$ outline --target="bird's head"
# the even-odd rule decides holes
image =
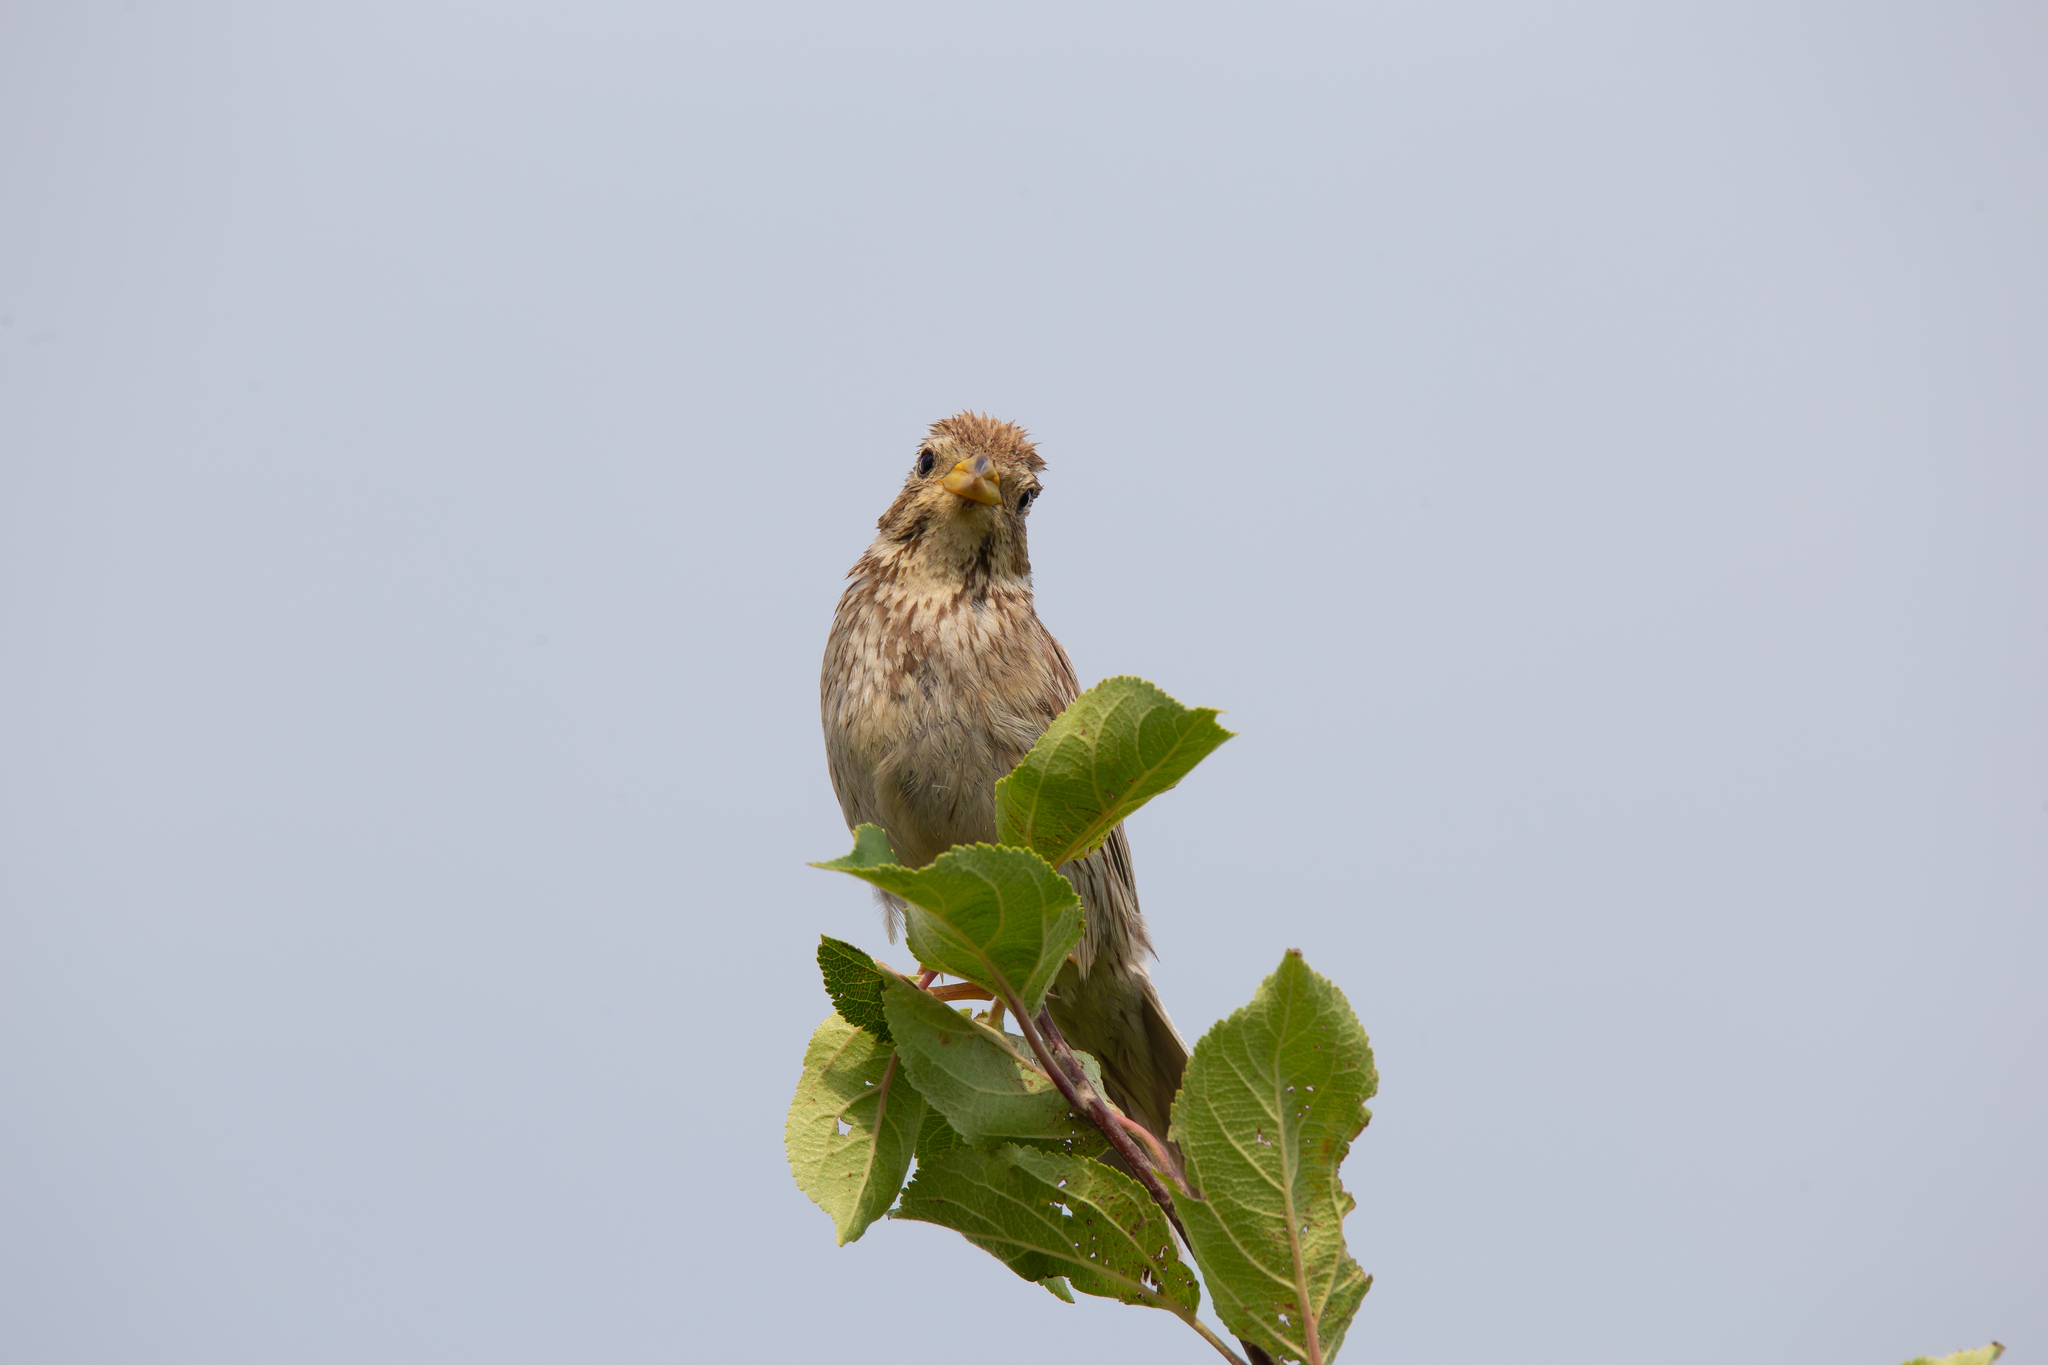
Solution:
[[[1038,473],[1045,465],[1022,428],[969,411],[935,422],[917,450],[901,493],[879,521],[880,541],[895,547],[893,556],[901,565],[967,588],[1029,577],[1025,521],[1040,490]]]

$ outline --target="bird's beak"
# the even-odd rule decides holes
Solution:
[[[999,476],[987,454],[977,454],[971,458],[957,463],[941,483],[943,488],[963,498],[989,505],[1000,505]]]

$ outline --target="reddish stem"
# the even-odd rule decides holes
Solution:
[[[1112,1110],[1110,1115],[1128,1132],[1146,1144],[1159,1170],[1185,1194],[1186,1188],[1175,1171],[1169,1155],[1155,1135],[1141,1124],[1120,1112]]]
[[[1105,1100],[1098,1095],[1048,1012],[1042,1009],[1035,1023],[1015,998],[1007,1001],[1037,1059],[1069,1104],[1095,1124],[1164,1213],[1184,1245],[1192,1246],[1169,1193],[1160,1180],[1151,1160],[1133,1141]]]

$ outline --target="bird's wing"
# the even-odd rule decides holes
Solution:
[[[1046,657],[1047,671],[1052,686],[1055,714],[1078,697],[1080,692],[1077,675],[1069,657],[1058,641],[1034,614],[1032,620]]]
[[[1129,843],[1122,824],[1117,826],[1097,851],[1060,868],[1076,888],[1087,911],[1084,936],[1077,955],[1082,972],[1088,973],[1099,961],[1111,970],[1122,971],[1152,955],[1152,948],[1139,907]]]

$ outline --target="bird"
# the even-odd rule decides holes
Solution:
[[[994,790],[1081,689],[1067,652],[1036,615],[1027,540],[1027,520],[1040,495],[1045,464],[1024,428],[967,410],[933,424],[917,448],[901,489],[877,522],[877,535],[851,569],[831,626],[821,671],[821,713],[830,778],[848,827],[878,825],[902,866],[922,867],[954,845],[997,842]],[[1061,866],[1084,906],[1084,934],[1053,986],[1046,1005],[1068,1043],[1099,1061],[1111,1102],[1164,1143],[1189,1051],[1160,1000],[1147,965],[1154,949],[1140,909],[1128,837],[1120,823],[1095,852]],[[901,924],[903,901],[878,892],[891,942]]]

